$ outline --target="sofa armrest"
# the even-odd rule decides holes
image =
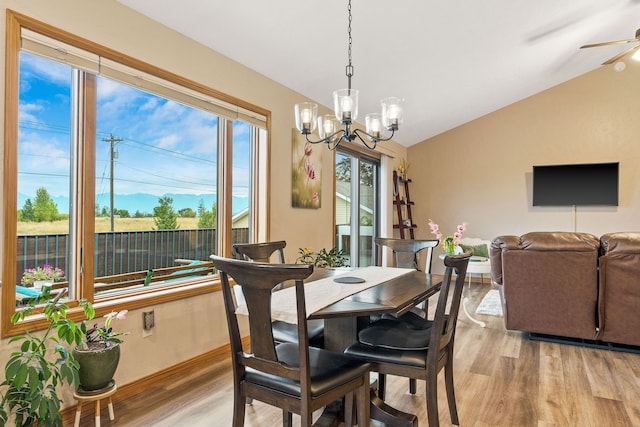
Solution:
[[[502,284],[502,250],[516,249],[520,247],[520,237],[518,236],[506,235],[497,237],[491,242],[490,249],[491,271],[492,280],[498,284]]]

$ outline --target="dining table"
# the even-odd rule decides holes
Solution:
[[[438,292],[441,288],[443,276],[410,269],[372,266],[360,268],[317,269],[305,283],[305,297],[308,319],[324,319],[324,349],[340,352],[358,339],[358,331],[369,324],[371,316],[379,316],[385,314],[400,316]],[[377,396],[375,381],[372,385],[371,404],[371,418],[380,421],[386,426],[416,427],[419,422],[414,414],[405,413],[390,406]],[[272,294],[272,316],[275,312],[276,319],[295,322],[295,299],[280,293],[294,288],[286,288]],[[314,425],[326,427],[335,425],[335,413],[329,408]]]

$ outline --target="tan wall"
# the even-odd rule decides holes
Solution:
[[[411,160],[412,197],[416,202],[414,217],[421,228],[417,231],[420,237],[429,237],[426,221],[431,217],[446,234],[452,233],[456,225],[466,220],[469,224],[467,235],[490,239],[503,234],[520,234],[531,231],[574,230],[573,208],[567,207],[532,207],[531,178],[532,165],[607,162],[620,162],[620,205],[616,207],[577,207],[576,230],[600,235],[607,232],[639,230],[640,206],[640,113],[640,65],[628,63],[626,70],[620,73],[614,71],[613,67],[603,67],[411,147],[408,151]]]
[[[295,127],[293,113],[293,104],[306,100],[302,96],[206,48],[167,28],[140,15],[112,0],[89,1],[83,0],[3,0],[0,10],[0,73],[4,73],[5,41],[5,8],[11,9],[188,78],[272,111],[271,137],[270,212],[270,238],[275,240],[286,239],[288,261],[294,262],[299,247],[331,247],[333,243],[333,155],[323,155],[323,169],[322,208],[317,210],[291,208],[291,129]],[[121,327],[131,332],[124,343],[121,363],[115,379],[122,385],[220,346],[228,342],[221,296],[214,294],[153,307],[157,324],[152,337],[142,338],[141,310],[132,313]],[[4,366],[9,351],[5,341],[0,343],[0,366]],[[386,147],[403,155],[407,151],[396,144],[385,143]],[[0,103],[0,117],[4,117],[4,103]],[[0,84],[0,94],[4,99],[4,84]],[[0,134],[4,135],[3,120],[0,124]],[[388,192],[391,187],[390,178],[386,180]],[[388,163],[393,168],[395,159]]]

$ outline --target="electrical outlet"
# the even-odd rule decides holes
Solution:
[[[148,312],[143,312],[143,329],[147,331],[148,331],[154,328],[155,324],[154,314],[154,310],[152,310]]]

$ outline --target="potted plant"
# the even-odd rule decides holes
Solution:
[[[63,343],[80,345],[83,336],[80,326],[66,318],[69,307],[59,300],[65,295],[66,289],[59,293],[55,298],[51,298],[50,289],[44,288],[41,296],[30,300],[27,306],[14,314],[10,320],[15,324],[32,314],[36,304],[44,303],[42,309],[48,325],[42,336],[36,336],[27,331],[23,334],[10,339],[9,343],[20,342],[19,349],[11,353],[5,367],[5,379],[0,385],[0,425],[6,425],[11,416],[16,426],[63,426],[63,421],[60,412],[60,399],[57,393],[57,387],[65,383],[74,386],[78,381],[78,364]],[[93,309],[89,302],[84,304],[85,316],[93,317]]]
[[[24,272],[21,280],[21,284],[26,287],[30,287],[32,286],[38,290],[41,290],[43,286],[49,285],[65,277],[64,271],[58,267],[54,267],[48,264],[45,264],[41,267],[39,266],[35,268],[27,269]]]
[[[113,378],[119,362],[120,354],[120,345],[123,341],[122,337],[127,333],[115,332],[111,326],[112,321],[116,319],[124,319],[128,311],[124,310],[118,312],[112,312],[106,315],[105,325],[100,328],[96,322],[91,328],[87,328],[86,322],[83,321],[80,328],[85,338],[80,345],[73,349],[73,356],[79,365],[79,381],[78,392],[82,394],[98,394],[113,386]]]
[[[30,300],[26,307],[13,314],[11,321],[15,324],[33,314],[37,304],[41,304],[42,312],[48,324],[42,336],[33,335],[27,331],[23,334],[10,339],[9,343],[20,342],[19,349],[11,353],[5,367],[5,379],[0,385],[0,425],[7,425],[11,416],[16,426],[63,426],[63,420],[60,412],[61,400],[57,393],[57,388],[65,383],[75,388],[81,385],[81,378],[90,370],[91,362],[86,367],[84,362],[75,359],[76,349],[97,349],[96,353],[107,347],[119,346],[121,333],[114,332],[110,325],[113,319],[126,316],[126,311],[107,314],[104,326],[87,329],[86,320],[78,324],[67,318],[68,305],[60,300],[68,292],[65,288],[52,299],[50,288],[44,287],[40,296]],[[80,304],[87,319],[93,319],[95,312],[91,303],[81,299]],[[64,344],[76,347],[72,352]]]
[[[313,252],[311,248],[299,248],[299,252],[300,256],[296,259],[296,263],[308,264],[323,268],[326,267],[347,267],[349,266],[347,257],[342,249],[333,248],[328,251],[324,248],[317,253]]]

